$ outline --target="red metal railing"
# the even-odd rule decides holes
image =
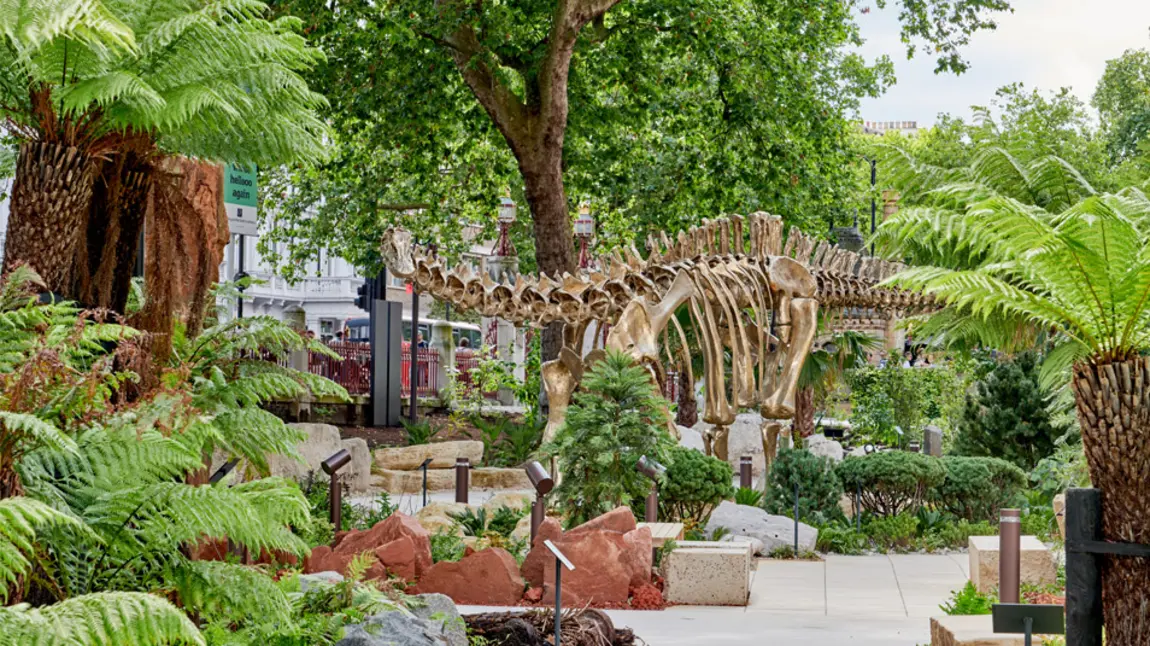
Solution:
[[[356,342],[331,342],[328,347],[339,354],[342,360],[338,360],[318,353],[309,353],[308,369],[311,373],[323,376],[334,381],[342,386],[352,395],[366,395],[370,393],[371,379],[371,353],[369,344]]]
[[[417,392],[419,397],[436,397],[439,393],[438,375],[439,365],[439,355],[437,351],[426,348],[418,349],[418,388]],[[410,397],[411,387],[411,358],[410,343],[405,343],[401,351],[401,397]]]

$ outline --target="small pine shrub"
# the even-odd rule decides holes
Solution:
[[[783,449],[772,464],[763,506],[769,513],[790,516],[794,514],[795,483],[799,484],[799,516],[802,521],[820,525],[832,520],[843,518],[842,510],[838,506],[843,490],[835,471],[834,464],[829,458],[817,456],[804,449]]]
[[[1026,473],[1010,462],[996,458],[947,456],[941,459],[946,472],[942,482],[931,490],[929,497],[932,503],[957,517],[971,521],[993,520],[998,517],[999,510],[1016,504],[1027,481]]]
[[[528,512],[525,510],[520,511],[506,506],[501,506],[495,510],[487,524],[487,532],[498,534],[507,540],[519,522]]]
[[[1040,360],[1035,352],[1022,352],[1012,359],[998,363],[976,386],[976,394],[968,394],[956,427],[954,454],[966,456],[1000,457],[1028,471],[1041,460],[1055,453],[1059,441],[1070,429],[1070,425],[1059,419],[1050,405],[1055,394],[1039,385]]]
[[[863,456],[849,456],[838,465],[836,471],[845,489],[851,492],[860,491],[862,509],[880,516],[892,516],[922,507],[930,491],[942,483],[947,473],[939,459],[928,455],[899,451],[885,451]]]
[[[732,483],[732,469],[727,462],[685,447],[675,446],[669,452],[671,462],[660,485],[659,494],[660,517],[665,520],[690,521],[704,526],[714,507],[734,494]]]
[[[645,456],[665,465],[669,463],[668,452],[674,444],[667,430],[667,415],[664,400],[656,391],[646,370],[622,353],[611,351],[584,376],[581,389],[568,409],[564,424],[551,444],[543,450],[558,457],[560,471],[565,476],[550,496],[555,506],[565,514],[570,528],[619,507],[644,499],[650,489],[650,481],[634,468],[638,460]]]
[[[816,544],[816,548],[819,552],[852,555],[861,554],[867,545],[867,535],[857,532],[853,525],[848,526],[837,522],[820,527]]]

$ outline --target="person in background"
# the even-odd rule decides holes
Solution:
[[[424,339],[421,333],[417,333],[417,337],[416,344],[417,348],[421,350],[428,348],[428,344]]]
[[[458,345],[458,349],[470,349],[470,342],[469,338],[465,337],[461,337]]]

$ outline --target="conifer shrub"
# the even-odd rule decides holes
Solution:
[[[645,498],[650,489],[650,481],[636,470],[635,464],[643,455],[665,465],[669,464],[669,452],[674,443],[667,429],[666,403],[656,390],[647,371],[622,353],[609,352],[583,378],[581,387],[567,411],[565,423],[543,452],[558,456],[562,480],[551,495],[551,500],[565,515],[568,526],[574,526],[621,506],[628,506]]]

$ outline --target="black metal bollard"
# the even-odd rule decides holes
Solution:
[[[748,455],[740,457],[740,488],[750,489],[753,485],[752,462],[752,457]]]
[[[1000,514],[999,557],[999,595],[1002,603],[1019,603],[1020,587],[1020,562],[1021,514],[1019,509],[1001,509]]]

